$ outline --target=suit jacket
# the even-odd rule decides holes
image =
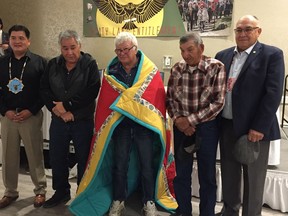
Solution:
[[[272,46],[270,46],[257,42],[248,57],[234,85],[232,92],[232,104],[233,122],[235,133],[237,137],[248,133],[249,129],[253,129],[264,134],[263,140],[271,141],[280,138],[280,132],[276,112],[280,103],[283,91],[283,84],[285,71],[284,66],[284,59],[282,50]],[[231,47],[216,54],[216,59],[218,59],[224,63],[228,79],[231,65],[234,54],[234,47]]]

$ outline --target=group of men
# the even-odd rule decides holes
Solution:
[[[180,37],[180,48],[183,59],[172,68],[167,90],[167,110],[174,123],[174,144],[176,171],[176,176],[174,180],[174,188],[178,206],[175,215],[180,216],[192,216],[191,193],[191,177],[193,157],[183,157],[182,152],[190,136],[195,136],[194,141],[200,147],[196,152],[198,171],[200,202],[199,215],[211,216],[215,214],[216,190],[216,174],[215,165],[218,140],[220,141],[221,171],[223,199],[224,207],[219,215],[230,216],[238,215],[242,202],[242,216],[256,216],[261,215],[264,188],[269,152],[269,142],[280,138],[279,126],[276,114],[282,95],[284,75],[284,60],[283,53],[280,49],[260,43],[258,39],[262,31],[257,16],[245,15],[236,22],[235,35],[236,47],[229,48],[217,53],[215,59],[202,55],[204,48],[201,38],[193,34]],[[259,157],[252,163],[240,163],[233,154],[238,139],[243,135],[247,135],[247,141],[260,143]],[[243,197],[241,197],[241,184],[243,174]]]
[[[4,195],[0,202],[0,209],[8,206],[20,196],[17,189],[20,158],[20,143],[23,142],[29,166],[29,171],[32,181],[35,186],[34,191],[35,195],[34,202],[34,207],[50,208],[71,199],[70,192],[70,185],[68,180],[69,172],[69,162],[68,157],[70,142],[73,142],[77,164],[77,176],[79,184],[85,170],[86,164],[90,149],[90,143],[93,135],[95,102],[100,86],[100,76],[96,62],[89,54],[80,51],[81,47],[80,37],[75,31],[67,30],[59,34],[59,43],[61,51],[61,55],[50,60],[48,64],[46,59],[29,51],[30,41],[30,31],[24,25],[14,25],[8,30],[10,51],[0,59],[1,76],[0,81],[0,102],[1,122],[2,156],[2,169],[3,183],[5,187]],[[52,172],[52,186],[55,191],[54,195],[47,201],[45,196],[47,187],[43,154],[43,138],[42,129],[43,115],[42,108],[44,103],[52,115],[49,133],[49,155]]]
[[[49,208],[65,202],[71,199],[68,178],[68,156],[70,140],[74,144],[78,166],[77,196],[70,206],[71,211],[77,215],[104,215],[107,211],[110,216],[118,216],[123,215],[126,200],[139,174],[142,193],[143,212],[147,216],[157,216],[156,202],[164,208],[168,201],[162,205],[157,188],[161,179],[159,169],[163,160],[165,120],[165,106],[173,124],[174,150],[176,174],[173,182],[177,207],[172,216],[192,216],[191,191],[191,176],[193,164],[193,154],[183,154],[192,143],[197,145],[196,152],[198,171],[200,201],[199,210],[201,216],[215,216],[216,190],[216,154],[218,142],[220,139],[221,170],[223,197],[223,208],[220,214],[226,216],[238,216],[242,202],[242,216],[261,216],[263,193],[267,167],[270,141],[281,138],[276,113],[281,99],[284,76],[284,62],[283,53],[280,49],[260,43],[258,39],[262,31],[258,18],[251,15],[245,15],[237,21],[235,31],[236,46],[221,51],[213,58],[204,55],[204,44],[198,33],[192,32],[181,37],[179,43],[182,59],[172,67],[168,83],[166,96],[159,71],[153,62],[147,58],[143,52],[139,50],[136,36],[123,31],[115,39],[115,56],[105,71],[100,92],[100,79],[96,61],[89,54],[81,52],[80,38],[75,31],[68,30],[60,33],[59,40],[61,55],[50,60],[47,64],[45,59],[29,51],[30,39],[30,32],[25,26],[17,25],[11,27],[8,33],[11,52],[0,58],[0,88],[1,135],[3,148],[3,163],[2,168],[5,191],[4,196],[0,202],[0,208],[6,207],[18,198],[17,184],[18,180],[20,140],[24,144],[28,160],[31,178],[35,186],[34,206]],[[43,116],[41,109],[45,105],[52,114],[50,129],[50,162],[52,169],[52,186],[56,193],[49,200],[45,201],[46,183],[43,161],[42,133],[41,128]],[[240,137],[246,134],[249,142],[260,142],[259,156],[253,163],[244,164],[236,160],[232,154],[235,144]],[[241,198],[241,184],[242,174],[244,181],[244,192]],[[99,93],[94,124],[95,100]]]

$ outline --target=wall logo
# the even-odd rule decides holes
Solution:
[[[175,0],[134,0],[134,2],[122,0],[84,0],[84,35],[87,36],[114,37],[121,31],[128,31],[139,37],[174,36],[179,36],[186,32]],[[175,13],[171,13],[172,10]]]

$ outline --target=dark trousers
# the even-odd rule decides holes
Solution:
[[[191,25],[190,23],[191,28],[191,32],[193,30],[193,26],[196,25],[197,25],[198,15],[197,17],[198,10],[192,10],[191,16],[190,20],[191,19],[190,21]]]
[[[216,188],[217,190],[216,181],[216,156],[218,141],[218,128],[216,120],[211,121],[207,122],[197,125],[196,130],[196,135],[200,141],[200,149],[196,152],[198,169],[198,176],[200,187],[199,193],[200,195],[200,205],[199,207],[201,216],[214,216],[214,211],[216,200]],[[176,176],[174,180],[174,187],[176,198],[178,205],[178,211],[184,215],[187,216],[192,214],[192,206],[191,201],[192,197],[191,192],[191,178],[193,162],[193,156],[189,157],[181,158],[178,152],[180,151],[181,145],[185,138],[185,134],[180,131],[174,125],[174,148],[176,171]]]
[[[254,163],[247,165],[242,165],[234,159],[232,152],[237,139],[234,134],[233,121],[222,118],[221,125],[222,128],[220,140],[221,169],[222,184],[224,208],[224,216],[238,216],[241,203],[241,189],[242,171],[243,173],[243,178],[244,188],[243,195],[242,216],[260,216],[263,202],[263,193],[266,175],[268,161],[270,141],[260,141],[260,152],[258,158]]]
[[[54,190],[59,191],[66,191],[70,189],[70,185],[68,180],[69,174],[69,158],[68,160],[70,142],[72,141],[75,151],[76,160],[77,164],[77,184],[79,184],[84,173],[90,150],[91,141],[93,135],[94,123],[93,119],[89,120],[82,120],[71,122],[66,123],[60,119],[52,118],[50,129],[50,139],[49,148],[50,164],[52,168],[52,186]]]
[[[143,203],[146,203],[147,201],[154,200],[155,185],[155,181],[153,165],[153,144],[154,132],[146,128],[139,125],[134,127],[127,125],[120,124],[116,128],[113,134],[114,152],[114,171],[113,180],[113,200],[118,200],[122,201],[127,199],[127,175],[130,157],[131,148],[136,147],[138,153],[140,165],[141,178],[142,192],[143,193],[142,200]]]

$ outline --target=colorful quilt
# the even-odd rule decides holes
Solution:
[[[113,77],[109,75],[109,66],[114,64],[118,61],[117,57],[112,60],[104,74],[98,100],[95,117],[95,134],[92,141],[91,151],[86,170],[82,180],[78,188],[76,197],[69,207],[71,212],[76,215],[86,215],[101,216],[106,214],[112,202],[112,175],[113,163],[118,162],[113,160],[113,142],[111,137],[116,126],[122,121],[125,116],[155,132],[157,136],[154,143],[155,165],[157,171],[156,176],[155,201],[161,206],[170,211],[177,209],[177,204],[169,189],[170,185],[175,173],[170,159],[171,153],[166,147],[166,143],[165,92],[161,76],[156,66],[139,50],[140,56],[138,69],[133,86],[128,88]],[[132,150],[130,158],[128,174],[128,194],[131,194],[137,187],[139,183],[139,165],[137,157],[137,152]],[[173,168],[168,171],[168,167]],[[168,172],[169,178],[166,177]]]

